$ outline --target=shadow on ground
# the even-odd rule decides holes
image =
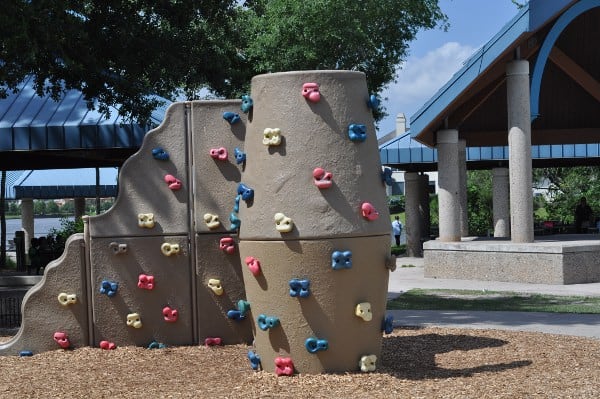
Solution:
[[[503,346],[509,343],[504,340],[466,335],[456,335],[424,334],[411,336],[390,336],[383,339],[381,362],[378,371],[389,374],[397,378],[415,380],[460,377],[469,377],[479,373],[499,372],[531,365],[533,361],[527,360],[515,361],[508,363],[484,364],[474,367],[459,369],[445,369],[436,365],[436,355],[454,351],[463,351],[478,350]]]

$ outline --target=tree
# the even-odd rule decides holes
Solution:
[[[34,207],[34,215],[45,215],[46,213],[46,201],[42,200],[34,200],[33,209]]]
[[[564,223],[570,224],[574,222],[574,210],[581,197],[586,197],[587,201],[596,217],[600,216],[600,167],[596,166],[589,167],[570,167],[540,168],[534,170],[534,183],[539,187],[547,189],[547,200],[546,209],[548,219],[561,221]]]
[[[467,198],[468,220],[468,229],[470,235],[481,236],[486,236],[493,225],[493,207],[491,171],[487,170],[474,170],[467,173]]]
[[[446,17],[441,11],[436,0],[367,0],[358,2],[335,0],[169,0],[113,0],[109,2],[86,0],[12,0],[0,7],[0,97],[17,88],[27,75],[34,75],[37,94],[49,93],[57,99],[65,89],[81,89],[91,106],[108,114],[112,105],[121,104],[119,113],[144,122],[159,102],[152,94],[168,98],[198,99],[203,88],[207,88],[216,96],[235,97],[247,89],[251,77],[260,73],[299,69],[349,69],[366,72],[371,92],[377,92],[394,80],[396,67],[406,56],[409,42],[414,39],[417,31],[446,25]]]
[[[47,213],[51,215],[57,215],[59,212],[59,208],[57,204],[53,201],[47,201],[46,204],[46,213]]]
[[[439,8],[437,0],[366,0],[362,1],[328,0],[299,1],[294,0],[255,0],[243,15],[249,21],[244,25],[247,41],[244,53],[256,73],[309,69],[346,69],[366,72],[369,89],[376,94],[395,79],[396,67],[406,57],[409,42],[413,40],[419,30],[435,28],[440,22],[444,27],[446,18]]]
[[[103,112],[109,112],[109,105],[121,104],[121,113],[145,120],[158,103],[150,95],[172,97],[180,86],[193,93],[207,84],[218,90],[224,81],[229,78],[236,49],[227,40],[235,35],[232,22],[235,0],[174,0],[170,1],[132,0],[95,1],[87,0],[13,0],[5,3],[0,9],[0,34],[3,39],[0,48],[0,86],[0,94],[16,89],[25,76],[32,74],[36,76],[35,86],[38,93],[47,92],[58,98],[64,89],[77,89],[82,91],[91,106],[95,105]]]

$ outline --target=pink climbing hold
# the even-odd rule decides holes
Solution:
[[[178,179],[172,175],[168,174],[166,175],[165,175],[164,179],[170,189],[174,191],[181,189],[182,185],[182,181]]]
[[[362,216],[366,219],[370,221],[374,221],[374,220],[378,219],[379,215],[378,211],[374,208],[372,204],[366,202],[361,205],[361,208]]]
[[[210,150],[210,156],[214,159],[221,161],[226,161],[228,158],[228,152],[226,148],[222,147],[218,148],[214,148]]]
[[[319,101],[320,100],[320,96],[319,85],[316,83],[304,83],[302,87],[302,95],[308,100],[315,103]]]
[[[249,256],[245,258],[245,262],[249,269],[252,274],[256,277],[256,276],[260,275],[261,271],[261,266],[259,260],[251,256]]]
[[[64,332],[55,332],[53,338],[55,341],[61,348],[66,349],[70,347],[70,342],[68,337],[66,333]]]
[[[288,357],[287,358],[281,357],[277,357],[274,361],[276,366],[275,370],[276,376],[280,376],[284,375],[289,376],[293,375],[294,371],[294,365],[292,359]]]
[[[115,343],[104,340],[102,341],[100,341],[99,346],[101,349],[106,350],[112,350],[116,349],[116,345]]]
[[[149,290],[153,290],[154,286],[154,276],[150,275],[140,274],[138,278],[138,288]]]
[[[314,184],[320,189],[324,189],[328,188],[332,186],[332,178],[333,176],[331,172],[328,172],[323,169],[324,168],[316,167],[313,172]]]
[[[228,254],[233,254],[235,251],[235,243],[233,238],[231,237],[224,237],[220,239],[220,243],[219,245],[220,249]]]
[[[175,309],[173,309],[168,306],[164,307],[162,312],[164,317],[165,322],[176,322],[178,318],[178,311]]]
[[[222,338],[218,337],[207,337],[204,342],[205,344],[205,346],[218,346],[222,345]]]

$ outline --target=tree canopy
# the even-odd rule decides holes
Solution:
[[[555,220],[567,223],[574,223],[574,212],[577,205],[582,197],[586,197],[587,201],[591,208],[595,217],[600,216],[600,167],[596,166],[585,166],[583,167],[559,167],[535,169],[533,174],[534,184],[539,188],[547,190],[547,196],[539,199],[544,201],[539,206],[545,208],[545,220]]]
[[[420,30],[446,26],[447,18],[441,11],[437,0],[367,0],[361,1],[323,0],[118,0],[105,1],[76,0],[12,0],[2,5],[0,13],[0,97],[19,88],[19,84],[27,75],[35,75],[37,93],[51,93],[57,99],[65,89],[81,89],[91,106],[107,113],[110,106],[120,104],[122,114],[144,122],[157,104],[156,95],[171,99],[197,99],[203,87],[215,96],[236,97],[247,89],[252,76],[262,73],[290,70],[325,69],[346,69],[366,72],[371,92],[379,92],[394,80],[396,67],[406,58],[409,44]]]

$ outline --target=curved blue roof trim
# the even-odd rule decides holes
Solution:
[[[537,57],[531,80],[530,94],[531,108],[531,121],[533,122],[539,115],[539,99],[541,86],[541,82],[546,64],[551,51],[557,39],[567,26],[577,17],[595,7],[600,7],[600,0],[582,0],[575,4],[562,14],[556,22],[546,37]]]
[[[518,39],[520,35],[528,31],[530,24],[530,6],[528,4],[489,41],[479,49],[467,60],[462,68],[426,103],[410,118],[412,138],[418,136],[424,128],[449,106],[453,100],[457,97],[480,75],[494,62],[499,55],[503,53],[508,46]]]
[[[435,120],[443,116],[444,112],[457,97],[465,90],[512,45],[522,34],[535,31],[541,28],[560,11],[571,4],[575,0],[531,0],[520,10],[516,16],[503,27],[500,31],[472,56],[458,72],[429,100],[413,115],[410,120],[412,137],[417,137]]]

